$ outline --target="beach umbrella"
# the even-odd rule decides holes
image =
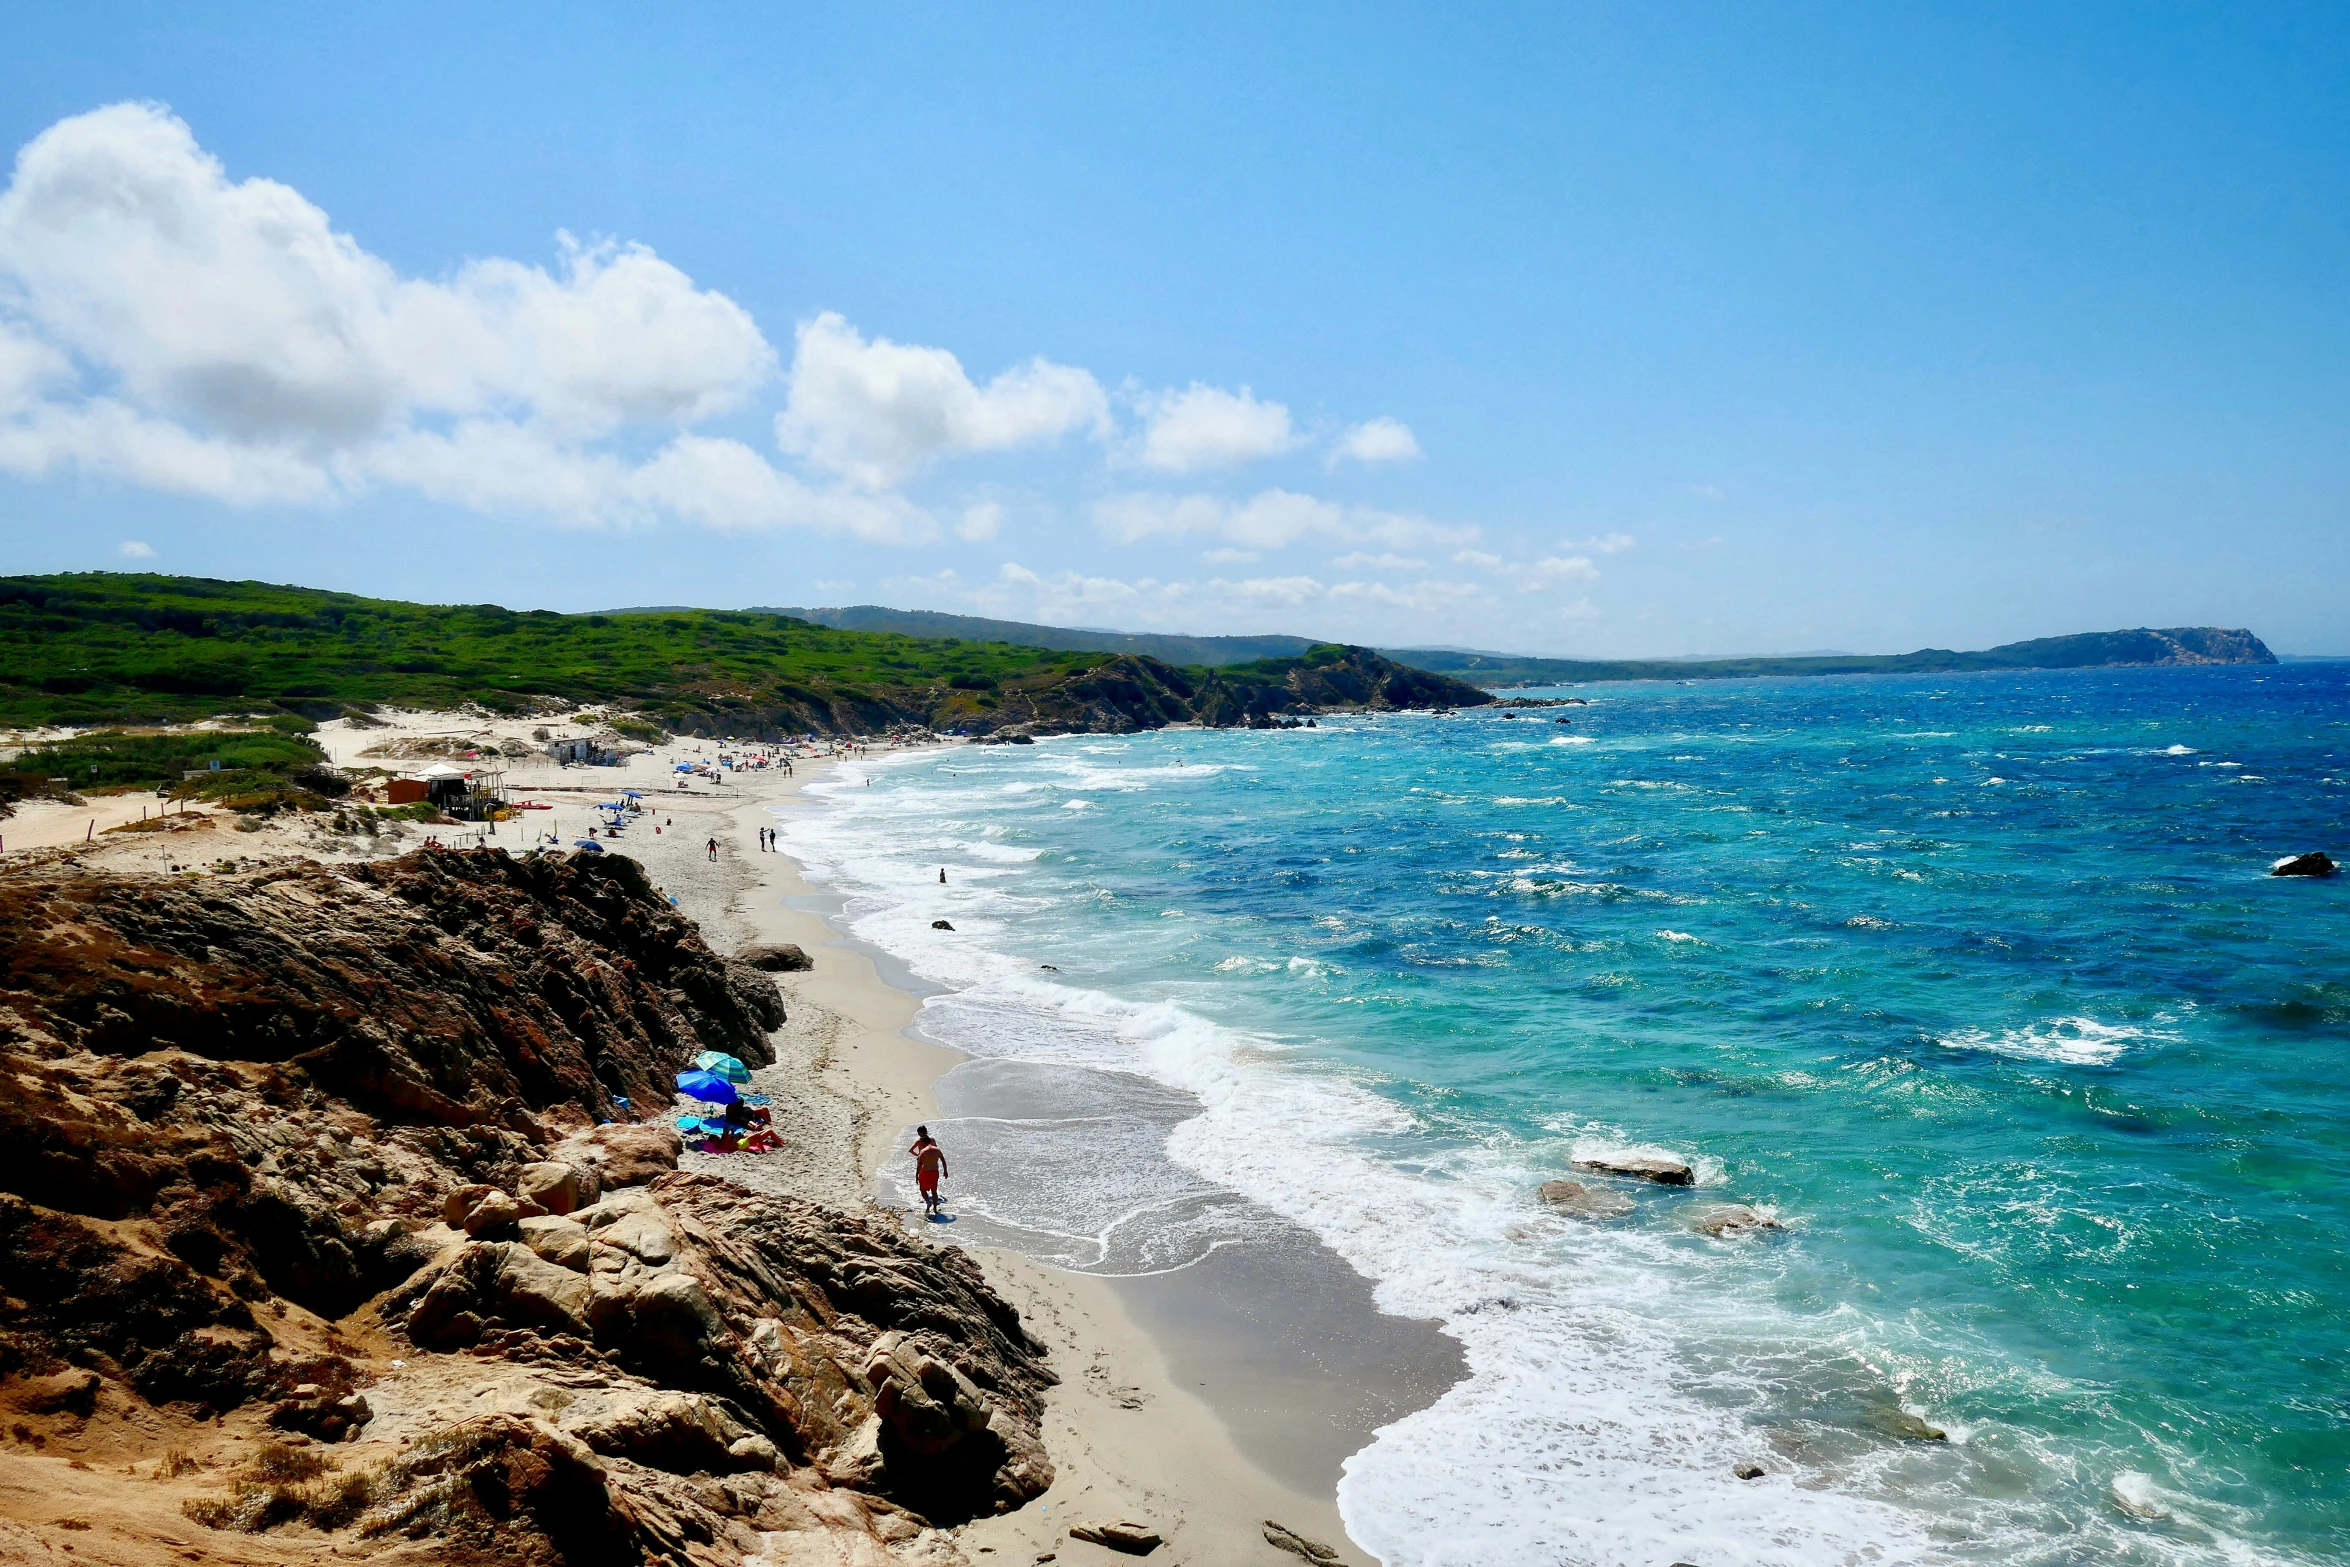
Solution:
[[[624,790],[622,793],[624,797],[640,799],[644,797],[642,792],[633,790]]]
[[[706,1103],[729,1104],[735,1102],[737,1095],[734,1086],[724,1078],[705,1071],[688,1071],[678,1075],[676,1082],[678,1092],[686,1096]]]
[[[601,843],[591,839],[574,840],[575,847],[581,850],[601,853],[605,852]]]
[[[693,1063],[695,1069],[723,1078],[730,1083],[738,1085],[748,1083],[750,1075],[744,1064],[733,1056],[714,1051],[705,1051],[696,1056]]]

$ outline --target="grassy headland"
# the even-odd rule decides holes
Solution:
[[[1458,681],[1392,665],[1365,650],[1316,645],[1298,656],[1189,671],[1144,656],[838,630],[771,613],[669,610],[573,615],[481,605],[429,606],[284,586],[138,574],[89,573],[0,579],[0,725],[163,725],[236,714],[323,717],[385,705],[527,711],[595,704],[629,709],[643,724],[693,734],[873,733],[904,725],[980,733],[1020,723],[1047,730],[1147,728],[1178,721],[1236,725],[1328,705],[1411,706],[1474,705],[1490,698]]]

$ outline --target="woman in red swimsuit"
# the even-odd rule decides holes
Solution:
[[[940,1179],[949,1173],[941,1147],[930,1136],[927,1125],[918,1126],[916,1140],[907,1151],[915,1157],[917,1182],[923,1201],[926,1214],[935,1215],[940,1211],[941,1203],[938,1188]]]

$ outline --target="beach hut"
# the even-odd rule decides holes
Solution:
[[[457,815],[467,803],[466,798],[470,791],[470,773],[447,762],[437,762],[416,771],[415,778],[425,784],[426,796],[434,806]]]

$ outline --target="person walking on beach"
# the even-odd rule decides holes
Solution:
[[[941,1146],[930,1136],[926,1125],[918,1125],[916,1140],[907,1151],[915,1158],[917,1184],[921,1194],[926,1215],[936,1216],[941,1210],[942,1202],[938,1189],[940,1180],[949,1173]]]
[[[718,857],[719,845],[715,837],[711,837],[707,843],[707,854],[710,862],[715,863]]]

